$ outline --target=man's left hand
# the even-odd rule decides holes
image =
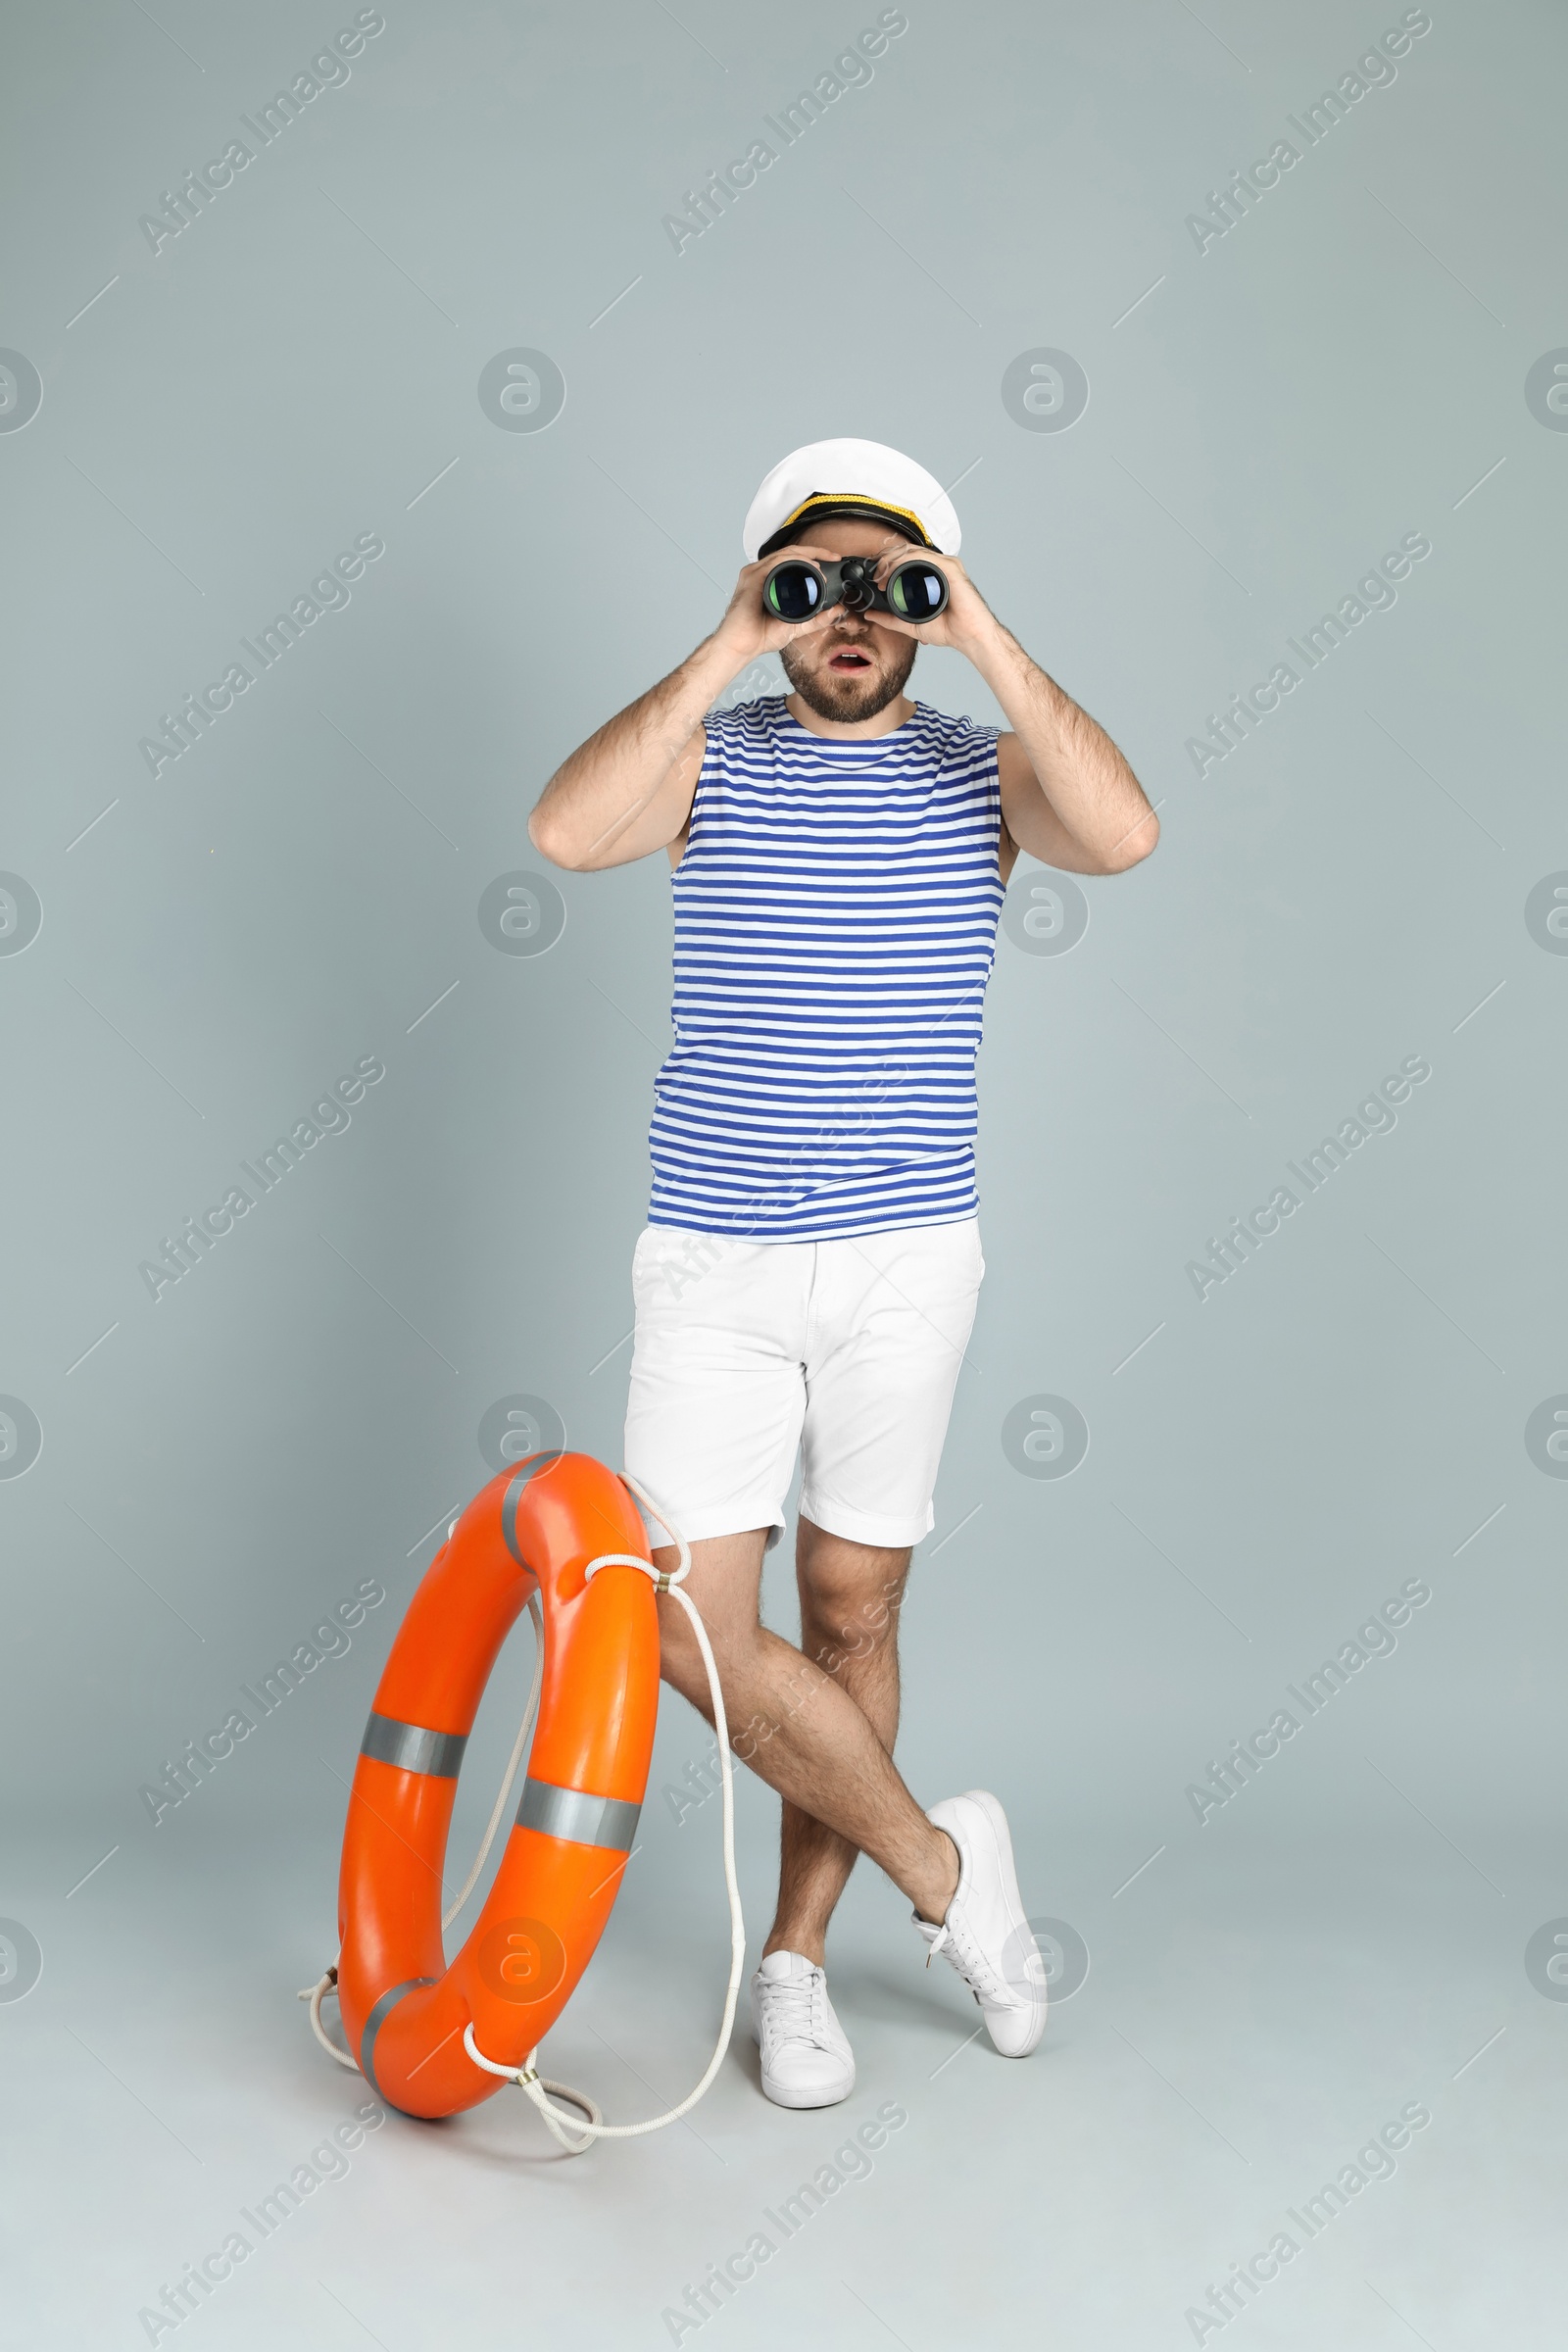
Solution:
[[[902,564],[914,560],[942,573],[948,584],[949,602],[941,613],[923,622],[908,622],[888,610],[863,615],[877,627],[907,635],[923,644],[948,647],[969,654],[998,623],[957,557],[933,552],[901,539],[894,542],[877,559],[876,585],[885,593],[889,574]]]

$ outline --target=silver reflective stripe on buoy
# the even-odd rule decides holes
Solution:
[[[562,1448],[535,1457],[518,1471],[509,1483],[503,1497],[501,1515],[503,1537],[514,1559],[522,1567],[529,1566],[517,1543],[515,1525],[517,1506],[524,1489],[539,1472],[551,1467],[562,1458]]]
[[[468,1735],[445,1733],[372,1712],[368,1718],[360,1753],[395,1767],[434,1778],[458,1778]]]
[[[373,2069],[373,2054],[376,2037],[390,2011],[412,1990],[434,1984],[437,1980],[416,1977],[393,1985],[378,1998],[368,2015],[362,2037],[359,2062],[362,2073],[379,2096],[394,2106],[377,2081]]]
[[[528,1778],[515,1819],[516,1825],[575,1842],[615,1851],[630,1851],[642,1808],[640,1803],[585,1793]]]

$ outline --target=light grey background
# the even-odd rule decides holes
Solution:
[[[36,894],[42,928],[0,965],[8,1121],[1,1389],[37,1420],[42,1452],[0,1490],[6,1581],[4,1914],[38,1940],[42,1978],[4,1998],[13,2308],[31,2346],[145,2343],[137,2315],[352,2107],[291,1998],[330,1956],[343,1783],[390,1633],[447,1518],[489,1474],[477,1431],[498,1399],[542,1399],[576,1446],[617,1463],[650,1086],[668,1035],[666,864],[557,877],[566,926],[543,956],[499,954],[477,914],[496,877],[542,869],[524,820],[553,765],[717,619],[756,481],[791,446],[836,432],[892,441],[956,487],[966,563],[999,613],[1119,741],[1161,812],[1159,853],[1128,877],[1086,882],[1088,932],[1060,957],[1000,940],[981,1070],[985,1295],[905,1626],[908,1703],[900,1760],[923,1800],[979,1783],[1009,1803],[1030,1910],[1075,1927],[1093,1965],[1027,2068],[994,2061],[868,1869],[847,1899],[833,1975],[862,2083],[839,2115],[782,2116],[761,2101],[745,2034],[694,2127],[566,2164],[514,2098],[446,2129],[393,2122],[183,2327],[212,2345],[666,2344],[666,2311],[887,2098],[910,2123],[702,2332],[705,2344],[1175,2346],[1242,2328],[1252,2346],[1552,2343],[1566,2010],[1525,1945],[1568,1907],[1560,1833],[1564,1484],[1526,1451],[1529,1415],[1567,1389],[1560,1071],[1568,966],[1525,903],[1567,860],[1560,697],[1565,437],[1525,377],[1568,339],[1561,285],[1563,18],[1545,6],[1454,4],[1243,220],[1201,252],[1186,221],[1404,14],[1348,6],[929,7],[716,223],[677,253],[662,219],[819,75],[877,10],[390,5],[351,71],[157,254],[139,222],[355,15],[127,4],[8,14],[0,168],[9,236],[0,342],[37,369],[43,405],[0,443],[6,654],[0,866]],[[679,2096],[700,2071],[723,1966],[714,1803],[679,1824],[663,1793],[708,1740],[667,1701],[639,1864],[549,2061],[625,2120]],[[137,1791],[365,1577],[389,1600],[192,1798],[154,1829]],[[1433,1598],[1246,1792],[1200,1826],[1185,1790],[1411,1577]],[[1433,1074],[1245,1269],[1199,1300],[1186,1265],[1408,1055]],[[386,1076],[187,1277],[151,1298],[137,1267],[363,1055]],[[1183,2317],[1408,2100],[1433,2114],[1407,2153],[1222,2330]],[[1433,552],[1241,746],[1198,775],[1187,742],[1410,532]],[[363,533],[386,553],[156,781],[140,743]],[[1007,1413],[1041,1395],[1070,1399],[1091,1439],[1069,1479],[1021,1477],[1002,1446]],[[1091,395],[1068,431],[1023,430],[1001,397],[1008,365],[1038,348],[1071,354]],[[480,371],[517,348],[547,353],[567,390],[547,430],[501,431],[478,400]],[[524,1643],[474,1740],[455,1848],[482,1822],[527,1667]],[[765,1926],[774,1806],[754,1784],[739,1804],[750,1925]],[[927,653],[914,680],[940,706],[999,715],[958,657]]]

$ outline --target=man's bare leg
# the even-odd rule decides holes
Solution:
[[[896,1627],[911,1551],[871,1546],[828,1533],[803,1516],[798,1522],[797,1562],[804,1655],[830,1674],[860,1710],[891,1757],[901,1709]],[[782,1813],[780,1887],[777,1914],[762,1952],[795,1950],[821,1967],[828,1923],[859,1852],[856,1844],[787,1799]]]
[[[876,1861],[927,1921],[941,1922],[958,1885],[957,1851],[949,1836],[929,1823],[899,1776],[874,1726],[841,1682],[759,1623],[758,1606],[765,1529],[695,1542],[686,1588],[703,1618],[714,1653],[734,1749],[787,1801]],[[659,1598],[663,1678],[711,1721],[707,1676],[692,1629],[679,1604],[663,1594]],[[652,1554],[656,1565],[667,1571],[679,1563],[674,1546],[660,1546]]]

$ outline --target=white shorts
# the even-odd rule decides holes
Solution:
[[[823,1241],[758,1244],[648,1225],[634,1252],[635,1338],[624,1438],[625,1467],[669,1510],[688,1541],[768,1527],[767,1547],[778,1542],[798,1447],[802,1458],[801,1513],[829,1534],[896,1549],[917,1544],[934,1526],[932,1494],[959,1365],[972,1327],[984,1266],[976,1217]],[[652,1545],[671,1539],[644,1513]]]

